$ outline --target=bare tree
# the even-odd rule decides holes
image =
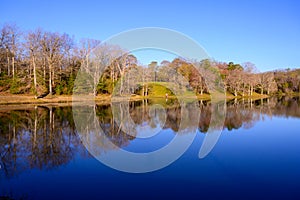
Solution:
[[[126,71],[124,79],[123,79],[126,84],[125,85],[124,92],[131,95],[132,94],[133,94],[138,83],[141,82],[141,73],[140,68],[137,64],[137,59],[134,55],[130,54],[129,54],[126,59]]]
[[[253,94],[254,89],[258,82],[258,79],[256,74],[254,73],[257,73],[257,69],[255,65],[253,63],[249,62],[246,62],[242,64],[242,65],[244,69],[243,79],[244,83],[243,84],[244,88],[243,89],[243,93],[246,92],[248,96],[252,96]]]
[[[126,68],[128,64],[128,53],[124,50],[118,46],[111,46],[111,51],[110,53],[112,57],[111,56],[112,61],[113,69],[117,69],[117,77],[119,77],[121,79],[124,77],[126,70]],[[119,91],[119,95],[121,95],[122,94],[124,89],[123,86],[123,81],[121,80],[119,86],[120,86]]]
[[[262,73],[260,76],[260,83],[261,89],[261,93],[262,95],[265,89],[267,91],[267,95],[269,95],[271,91],[272,92],[273,92],[277,90],[277,86],[274,78],[274,73],[272,72],[265,72],[267,73]]]
[[[13,78],[15,78],[16,68],[15,63],[16,65],[15,61],[16,55],[19,48],[18,45],[18,40],[20,36],[20,32],[18,28],[17,29],[16,25],[12,25],[12,27],[11,25],[9,29],[11,36],[11,51],[12,67],[12,74]]]
[[[93,77],[93,93],[96,97],[97,93],[97,86],[99,82],[100,76],[108,68],[110,68],[113,82],[119,78],[123,78],[125,74],[127,63],[127,52],[121,49],[120,47],[112,45],[106,44],[101,44],[103,45],[99,45],[95,48],[94,48],[90,54],[86,56],[86,61],[84,64],[85,69],[86,67],[86,72]],[[120,82],[119,94],[123,93],[123,81]]]
[[[160,81],[164,82],[168,82],[170,78],[170,74],[167,72],[170,70],[168,70],[170,63],[170,62],[165,60],[161,62],[159,68],[158,66],[157,79]]]
[[[234,95],[234,96],[238,96],[238,92],[239,92],[242,86],[243,82],[243,70],[239,69],[233,69],[235,70],[231,70],[227,77],[227,81],[226,82],[228,83],[229,89],[231,89]]]
[[[30,62],[33,68],[34,84],[35,96],[36,99],[38,95],[37,86],[38,88],[37,79],[37,57],[40,55],[41,51],[40,45],[42,33],[42,31],[38,29],[37,30],[33,32],[29,32],[26,37],[26,42],[25,46],[28,50],[29,52]]]
[[[48,65],[49,71],[49,94],[52,95],[53,93],[53,85],[55,74],[55,68],[59,63],[62,57],[62,53],[64,45],[64,41],[62,36],[58,33],[47,32],[43,32],[40,42],[40,43],[42,49],[42,53]]]
[[[80,40],[80,45],[78,53],[81,60],[81,65],[88,67],[89,65],[90,59],[90,55],[93,49],[99,45],[100,43],[100,41],[99,40],[89,39],[84,39]],[[84,69],[87,71],[88,71],[88,68]]]
[[[2,27],[1,32],[1,45],[2,49],[5,49],[6,62],[7,70],[7,75],[10,76],[10,55],[11,45],[11,41],[8,25],[4,25],[4,27]]]
[[[12,75],[13,77],[14,79],[15,77],[16,64],[15,60],[17,55],[16,55],[19,48],[18,43],[19,45],[18,41],[21,35],[21,34],[18,27],[14,24],[5,24],[2,28],[0,32],[0,41],[1,41],[0,45],[1,49],[5,49],[6,53],[7,73],[8,76]]]

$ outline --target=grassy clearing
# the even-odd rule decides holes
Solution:
[[[148,93],[148,97],[151,98],[165,98],[165,95],[168,94],[168,97],[171,98],[181,97],[188,98],[195,98],[197,97],[195,93],[192,91],[188,90],[185,88],[179,88],[175,83],[159,82],[149,82],[148,85],[149,90]]]
[[[174,93],[171,91],[173,90],[167,89],[172,87],[171,84],[165,83],[149,83],[148,85],[149,89],[148,94],[149,97],[165,97],[166,93],[167,93],[169,97],[174,96]]]

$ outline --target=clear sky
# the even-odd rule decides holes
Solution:
[[[85,38],[92,38],[104,40],[113,35],[129,29],[144,27],[160,27],[172,29],[183,33],[191,37],[204,47],[211,57],[220,61],[231,61],[239,63],[249,61],[254,63],[261,72],[278,68],[300,68],[300,3],[296,0],[269,1],[257,0],[231,0],[217,1],[213,0],[199,1],[178,1],[174,0],[166,1],[161,0],[141,1],[91,1],[87,0],[81,1],[69,0],[34,1],[30,0],[22,1],[0,0],[0,25],[9,22],[14,22],[23,30],[32,30],[39,27],[49,31],[63,32],[73,35],[76,39]],[[145,57],[142,62],[148,62]]]

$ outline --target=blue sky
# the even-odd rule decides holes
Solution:
[[[261,72],[278,68],[300,68],[300,4],[297,0],[267,1],[251,0],[203,1],[154,1],[91,1],[87,0],[83,1],[33,1],[29,0],[23,1],[0,0],[0,25],[9,22],[14,22],[23,30],[32,30],[41,26],[44,30],[63,32],[73,35],[76,39],[85,38],[92,38],[104,40],[120,32],[130,29],[144,27],[161,27],[176,30],[191,37],[204,47],[211,57],[220,61],[231,61],[239,63],[249,61],[254,63]],[[152,59],[160,60],[162,56],[151,52],[148,58],[143,58],[142,63]]]

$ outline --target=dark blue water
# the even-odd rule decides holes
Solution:
[[[216,145],[210,153],[203,159],[198,158],[199,150],[205,136],[203,132],[199,131],[193,143],[183,156],[170,165],[160,170],[148,173],[134,174],[117,171],[104,165],[90,155],[82,144],[72,122],[71,107],[51,107],[11,110],[1,111],[1,128],[0,143],[1,147],[0,196],[15,199],[104,199],[110,198],[153,199],[189,198],[194,199],[251,199],[255,198],[290,199],[300,199],[300,103],[298,99],[289,99],[284,101],[262,102],[255,102],[251,105],[241,102],[237,105],[228,103],[227,114],[224,129]],[[125,137],[119,140],[122,148],[130,151],[143,152],[153,151],[168,143],[176,133],[173,127],[165,127],[146,147],[145,142]],[[99,121],[104,124],[108,123],[111,116],[110,106],[99,106]],[[36,128],[36,139],[33,143],[33,127]],[[198,130],[205,130],[204,125],[200,121]],[[49,125],[51,111],[53,123]],[[209,113],[201,113],[202,116],[209,116]],[[38,122],[35,126],[34,120]]]

